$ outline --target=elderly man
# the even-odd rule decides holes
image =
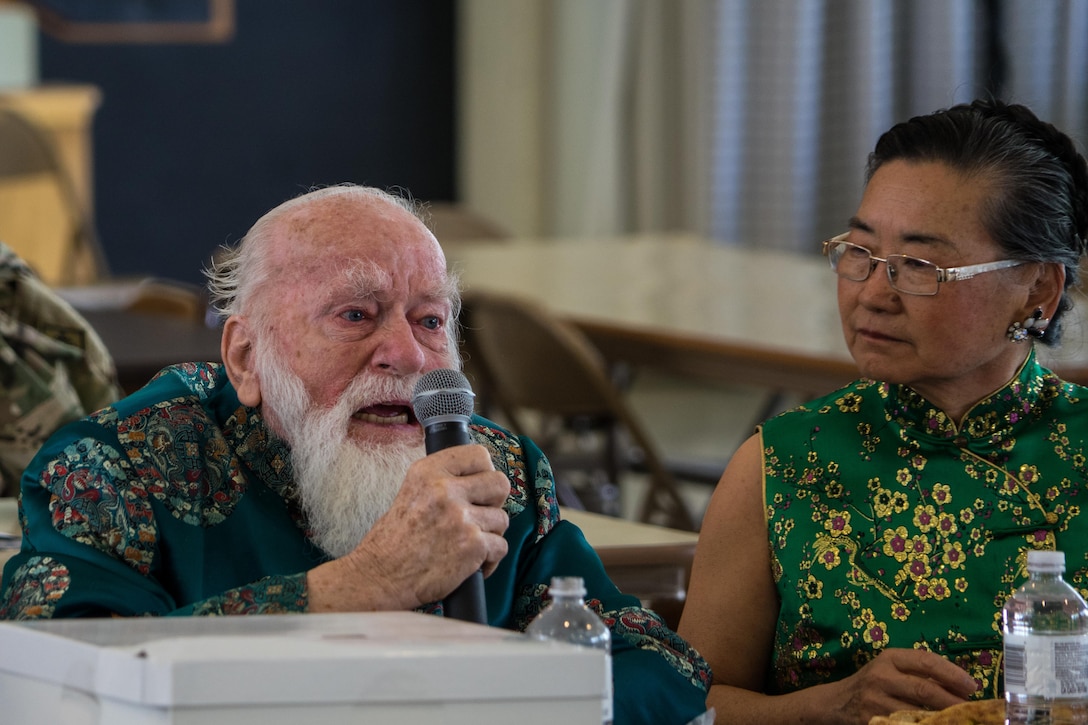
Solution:
[[[425,454],[422,431],[409,405],[415,382],[429,370],[457,366],[455,319],[458,297],[438,243],[407,202],[373,188],[342,186],[321,189],[284,203],[259,219],[236,250],[209,273],[213,301],[225,316],[221,365],[196,363],[167,368],[141,391],[62,430],[44,445],[22,481],[23,550],[5,566],[0,617],[23,618],[399,610],[442,613],[441,599],[482,567],[491,625],[520,630],[539,612],[552,575],[582,576],[592,603],[612,629],[616,723],[685,723],[703,711],[709,672],[701,657],[634,598],[617,592],[576,526],[559,520],[550,468],[536,445],[475,417],[471,427],[475,443]]]

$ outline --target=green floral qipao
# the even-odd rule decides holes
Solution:
[[[307,611],[306,571],[328,558],[311,543],[296,497],[288,448],[265,428],[258,411],[242,406],[220,365],[188,364],[165,369],[148,386],[114,405],[62,429],[47,442],[23,476],[20,512],[24,547],[4,568],[0,618],[165,615],[270,614]],[[490,449],[494,465],[510,479],[508,554],[484,584],[490,624],[520,631],[542,609],[552,575],[583,576],[590,603],[612,629],[616,723],[685,723],[703,711],[710,674],[706,663],[655,614],[640,607],[637,598],[621,594],[606,576],[599,559],[575,525],[559,520],[550,465],[533,443],[477,418],[472,426],[475,439]],[[441,602],[422,609],[441,615]]]
[[[1088,499],[1085,447],[1088,406],[1079,404],[1088,389],[1063,382],[1037,363],[1033,352],[1014,380],[970,410],[959,426],[908,387],[863,380],[767,422],[762,427],[765,503],[773,572],[781,602],[769,687],[780,693],[846,677],[888,647],[927,648],[957,662],[980,683],[979,697],[1000,696],[1000,611],[1006,599],[1024,580],[1027,549],[1065,550],[1068,580],[1083,593],[1088,589],[1088,519],[1080,518]]]

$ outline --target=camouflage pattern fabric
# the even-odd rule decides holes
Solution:
[[[44,441],[60,426],[116,401],[121,396],[113,362],[97,334],[75,310],[39,279],[11,249],[0,242],[0,381],[3,387],[0,403],[0,495],[15,495],[23,470]]]

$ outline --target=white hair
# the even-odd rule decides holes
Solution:
[[[427,226],[424,207],[409,197],[397,195],[377,188],[348,184],[341,184],[315,189],[289,200],[272,209],[257,220],[237,245],[222,247],[204,271],[211,306],[223,317],[247,314],[263,327],[269,311],[267,303],[256,304],[257,292],[269,284],[271,273],[267,251],[270,238],[278,221],[299,208],[331,198],[340,198],[391,204],[408,212]],[[449,299],[452,318],[447,326],[451,364],[460,366],[456,320],[460,312],[461,304],[458,275],[450,272],[445,281],[444,295]]]

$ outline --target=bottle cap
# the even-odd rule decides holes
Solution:
[[[583,579],[580,577],[553,577],[550,584],[549,593],[553,596],[560,595],[584,597],[586,593]]]
[[[1030,550],[1027,554],[1027,568],[1029,571],[1046,572],[1056,572],[1060,573],[1065,571],[1065,556],[1063,551]]]

